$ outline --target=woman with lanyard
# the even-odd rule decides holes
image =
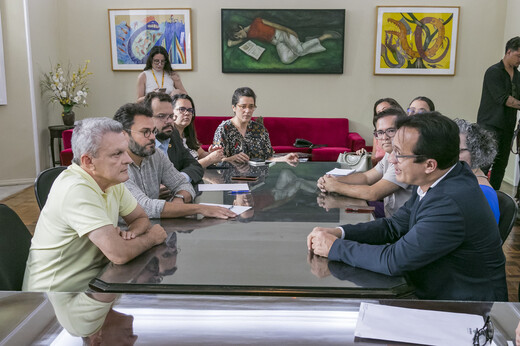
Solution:
[[[152,91],[168,93],[171,97],[177,94],[187,94],[187,93],[183,86],[179,75],[172,69],[166,49],[161,46],[155,46],[150,50],[144,71],[138,76],[137,89],[137,102],[143,102],[146,94]]]

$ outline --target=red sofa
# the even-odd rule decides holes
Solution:
[[[353,132],[349,132],[349,121],[345,118],[304,118],[282,117],[263,117],[263,123],[269,133],[273,150],[277,153],[299,152],[310,153],[312,161],[336,161],[339,154],[346,151],[348,152],[357,150],[365,147],[365,140],[357,133]],[[195,126],[197,133],[198,139],[201,143],[203,148],[206,150],[212,142],[215,130],[222,121],[230,119],[230,117],[222,116],[197,116],[195,119]],[[294,142],[298,138],[306,139],[317,145],[322,144],[327,146],[313,149],[303,148],[297,148],[293,146]]]
[[[69,129],[62,132],[63,149],[60,153],[60,162],[62,166],[67,166],[71,164],[73,157],[73,155],[71,147],[71,139],[73,131],[73,129]]]
[[[311,161],[336,161],[339,154],[346,151],[351,152],[365,147],[365,140],[357,133],[349,131],[349,121],[345,118],[307,118],[273,117],[263,117],[263,123],[269,133],[273,150],[277,153],[299,152],[311,154]],[[198,139],[206,151],[213,141],[215,130],[222,121],[231,119],[227,116],[196,116],[195,124]],[[65,130],[62,135],[64,149],[60,154],[61,165],[70,165],[73,157],[71,146],[72,130]],[[305,148],[297,148],[292,146],[297,138],[306,139],[317,145],[323,144],[327,146],[313,149]]]

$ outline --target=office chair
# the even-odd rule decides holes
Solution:
[[[0,204],[0,290],[20,291],[22,287],[23,279],[31,241],[31,235],[24,223],[14,211],[4,204]]]
[[[38,176],[35,181],[34,187],[37,203],[41,211],[45,204],[50,190],[53,183],[56,178],[63,170],[67,169],[67,167],[63,166],[56,167],[50,168],[41,172]]]
[[[513,198],[507,194],[501,191],[497,191],[497,195],[498,199],[500,215],[498,225],[502,241],[504,243],[511,231],[515,223],[518,210],[518,206]]]

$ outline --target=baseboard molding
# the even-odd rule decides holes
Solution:
[[[22,185],[29,184],[33,184],[35,180],[35,178],[23,178],[25,179],[20,179],[4,180],[0,180],[0,186]]]
[[[514,182],[512,178],[508,176],[505,176],[503,180],[505,182],[514,187],[516,187],[516,182]]]

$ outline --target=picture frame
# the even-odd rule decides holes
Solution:
[[[460,7],[428,6],[405,7],[401,6],[377,6],[376,17],[375,62],[374,75],[455,75],[457,43]]]
[[[346,9],[221,9],[221,37],[222,73],[301,73],[324,74],[342,74],[344,62],[345,20]]]
[[[108,9],[108,18],[110,34],[110,46],[112,70],[117,71],[135,71],[144,69],[150,49],[156,45],[161,45],[168,51],[171,64],[174,70],[192,70],[191,25],[191,9],[187,8],[177,9]]]
[[[1,12],[0,14],[0,105],[7,105],[6,79],[6,75],[4,58],[3,41],[2,25],[1,18]]]

